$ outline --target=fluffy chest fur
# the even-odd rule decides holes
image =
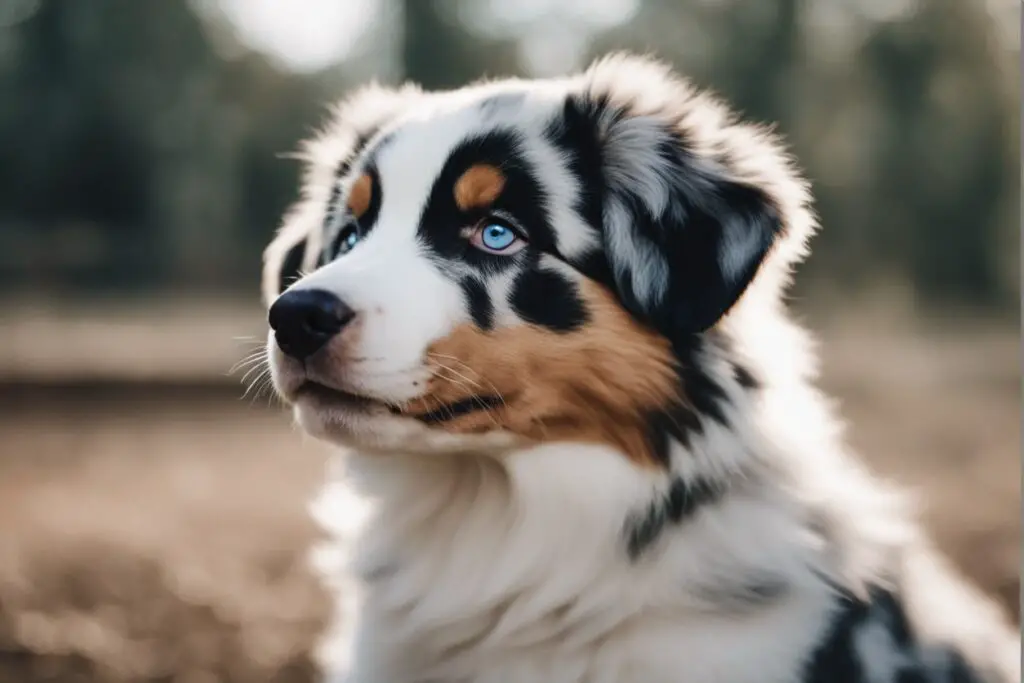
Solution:
[[[564,443],[516,453],[505,470],[469,461],[419,468],[415,477],[400,482],[386,474],[367,487],[377,501],[362,533],[353,546],[355,575],[361,579],[360,634],[354,644],[353,680],[466,681],[800,681],[805,659],[836,608],[829,598],[832,589],[810,570],[819,559],[796,511],[774,503],[764,490],[734,491],[727,500],[680,523],[642,557],[632,561],[625,549],[635,516],[656,494],[656,483],[623,468],[621,454],[594,447]],[[360,480],[379,476],[377,457],[368,462],[355,455],[350,464]],[[568,475],[576,482],[570,488],[560,484]],[[787,634],[785,638],[765,638],[768,633]]]

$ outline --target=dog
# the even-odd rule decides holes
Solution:
[[[816,225],[808,186],[774,133],[742,121],[723,104],[650,57],[613,53],[570,77],[546,80],[493,80],[446,92],[367,85],[339,105],[328,128],[307,146],[303,193],[264,254],[263,293],[269,308],[268,360],[274,386],[305,432],[342,448],[341,467],[312,508],[337,541],[317,562],[336,601],[336,619],[321,654],[331,680],[368,683],[996,683],[1020,681],[1020,645],[1006,617],[952,569],[919,531],[901,493],[871,476],[849,453],[830,405],[814,386],[816,364],[809,336],[787,316],[782,295]]]

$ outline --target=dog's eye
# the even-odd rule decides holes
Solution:
[[[350,251],[358,242],[361,238],[358,228],[355,224],[349,224],[342,228],[336,240],[338,246],[336,255],[340,256]]]
[[[472,233],[470,241],[473,246],[485,252],[506,255],[511,255],[521,250],[526,245],[526,240],[513,228],[498,220],[492,218],[481,223]]]

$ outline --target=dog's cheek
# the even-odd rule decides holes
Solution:
[[[486,332],[471,324],[458,327],[452,334],[432,345],[428,357],[441,358],[427,394],[410,409],[421,414],[475,393],[500,395],[502,405],[437,424],[437,429],[474,434],[500,428],[537,441],[572,440],[613,444],[635,461],[651,461],[646,438],[646,416],[678,400],[679,387],[668,340],[637,323],[604,287],[582,280],[575,289],[584,322],[571,331],[530,321]],[[536,311],[522,306],[529,298],[520,296],[522,312],[540,318]]]

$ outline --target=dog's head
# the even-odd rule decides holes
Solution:
[[[613,443],[638,461],[657,461],[651,421],[689,403],[685,378],[686,350],[749,300],[773,307],[812,226],[805,188],[769,134],[734,120],[723,106],[674,77],[660,63],[617,55],[600,61],[578,76],[554,81],[502,81],[444,93],[368,88],[341,106],[330,129],[311,145],[304,195],[265,254],[264,287],[270,322],[269,354],[274,384],[308,432],[326,439],[368,448],[419,450],[489,450],[548,439]]]

